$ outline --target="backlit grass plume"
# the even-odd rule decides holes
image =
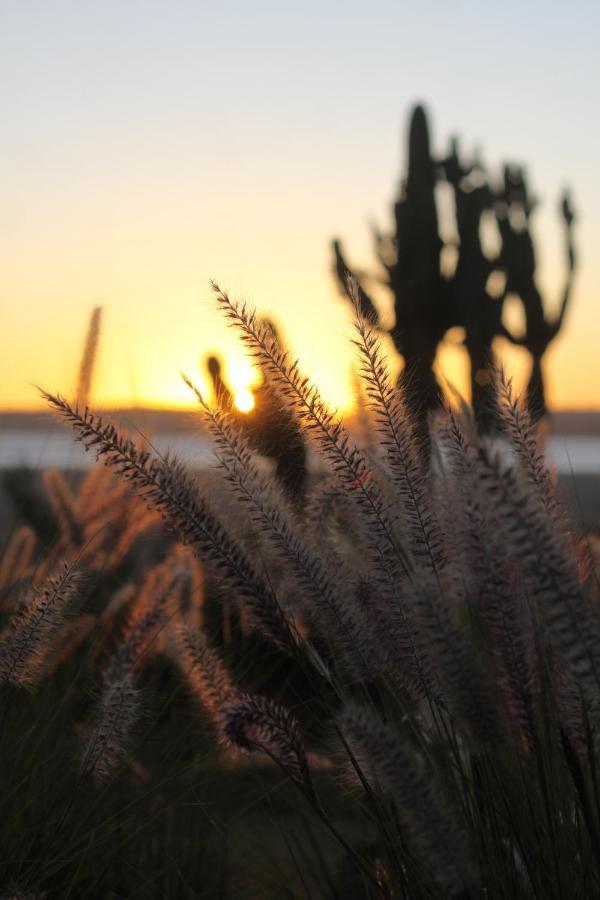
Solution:
[[[288,709],[266,698],[244,694],[223,706],[224,733],[233,746],[248,750],[258,750],[264,752],[312,797],[313,791],[302,733],[298,723]]]
[[[88,403],[91,391],[100,335],[102,314],[102,307],[95,307],[92,312],[89,323],[86,339],[80,364],[76,398],[78,404],[84,406]]]
[[[59,574],[51,578],[41,587],[33,591],[31,596],[23,596],[0,638],[0,680],[24,687],[30,686],[41,677],[52,640],[65,621],[75,602],[80,578],[73,568],[65,564]]]
[[[139,716],[140,694],[133,682],[132,672],[128,667],[121,665],[119,660],[115,660],[111,664],[104,677],[99,703],[92,723],[88,730],[88,738],[81,765],[81,773],[84,778],[91,778],[98,783],[105,781],[119,766],[128,748],[135,725]]]

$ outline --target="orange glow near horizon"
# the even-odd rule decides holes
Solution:
[[[121,232],[117,231],[111,209],[71,209],[61,229],[56,228],[54,202],[43,208],[25,231],[12,237],[3,265],[1,304],[4,341],[0,358],[0,409],[35,409],[43,406],[32,384],[71,396],[75,389],[80,356],[92,307],[102,305],[104,312],[92,398],[93,405],[192,408],[195,400],[178,375],[183,370],[209,398],[212,386],[206,370],[206,357],[215,351],[222,361],[224,377],[234,395],[252,392],[261,379],[235,333],[219,315],[208,282],[215,276],[232,294],[272,319],[305,373],[319,386],[325,401],[342,413],[353,411],[354,404],[351,314],[332,277],[329,238],[351,216],[360,220],[361,197],[350,202],[339,194],[308,201],[301,189],[283,205],[275,190],[255,206],[253,196],[243,205],[230,195],[227,215],[213,219],[205,210],[183,216],[183,200],[169,183],[169,191],[137,198],[141,209],[129,209],[123,199]],[[582,256],[565,327],[546,355],[547,393],[550,409],[600,409],[600,358],[597,347],[600,330],[600,270],[591,251],[591,235],[581,225],[575,233]],[[562,239],[554,210],[548,209],[535,234],[540,255],[540,284],[549,307],[556,309],[564,276]],[[468,395],[467,359],[459,338],[454,333],[440,349],[437,372],[464,394]],[[369,235],[348,226],[347,252],[358,268],[369,270],[373,263]],[[519,386],[526,382],[528,354],[498,340],[496,350]],[[377,285],[372,286],[387,323],[393,318],[389,294]],[[389,343],[392,374],[396,374],[399,362]],[[170,230],[164,227],[165,218],[174,223]],[[221,208],[215,196],[212,209]]]
[[[120,373],[111,368],[111,333],[101,335],[98,365],[93,389],[92,404],[101,407],[125,407],[132,406],[179,409],[194,409],[194,398],[177,373],[183,368],[205,396],[212,399],[212,386],[197,347],[173,334],[164,336],[164,343],[172,345],[170,354],[161,356],[161,342],[156,340],[153,353],[137,354],[137,366],[121,367]],[[42,335],[32,334],[29,346],[33,352],[29,360],[15,354],[10,365],[11,347],[7,348],[1,368],[6,367],[0,399],[2,410],[31,410],[44,408],[33,384],[73,396],[80,350],[85,334],[85,322],[72,346],[62,354],[41,353],[41,347],[52,342],[48,330]],[[341,314],[343,328],[311,335],[304,370],[319,387],[326,401],[341,414],[351,414],[356,409],[354,380],[355,358],[349,340],[351,332],[347,310],[332,297],[331,306]],[[555,409],[599,409],[598,380],[581,373],[596,368],[595,341],[592,334],[582,335],[577,339],[568,328],[549,352],[546,367],[550,406]],[[261,383],[259,373],[230,334],[215,328],[215,340],[224,339],[219,347],[225,379],[233,394],[235,406],[242,412],[251,412],[255,404],[253,390]],[[468,357],[458,334],[440,346],[435,372],[442,384],[448,383],[468,397]],[[495,344],[498,357],[513,377],[517,390],[523,390],[527,379],[529,362],[527,353],[499,339]],[[395,378],[401,364],[387,338],[383,345],[388,348],[390,373]],[[28,362],[31,366],[31,381],[25,378]],[[24,350],[15,345],[14,351]]]
[[[236,334],[218,313],[208,281],[215,275],[229,292],[272,319],[303,371],[317,384],[326,402],[343,414],[354,409],[353,373],[356,369],[350,311],[332,279],[328,237],[345,217],[343,198],[329,197],[327,206],[305,204],[304,194],[285,215],[289,226],[284,236],[274,237],[273,226],[285,213],[266,197],[260,209],[233,204],[228,211],[236,229],[222,237],[204,214],[173,227],[167,235],[159,215],[130,221],[124,242],[112,230],[112,217],[87,216],[85,227],[50,231],[55,208],[47,210],[48,221],[38,221],[33,238],[29,231],[14,241],[4,264],[1,292],[3,344],[0,356],[0,409],[39,409],[44,407],[32,384],[72,396],[75,390],[80,356],[92,307],[102,305],[104,312],[91,403],[98,407],[154,406],[160,408],[194,408],[194,398],[178,374],[183,370],[208,398],[213,396],[205,358],[215,351],[222,361],[223,375],[234,395],[254,390],[261,378]],[[584,251],[564,329],[550,348],[544,361],[550,409],[600,409],[600,358],[597,347],[600,330],[600,270]],[[548,216],[548,229],[535,232],[540,252],[540,283],[549,306],[559,301],[563,275],[560,235],[554,215]],[[468,371],[466,354],[459,335],[451,334],[438,355],[437,374],[468,396]],[[496,351],[519,387],[527,380],[528,354],[497,340]],[[368,268],[373,258],[367,235],[349,232],[348,252],[359,268]],[[376,298],[388,324],[393,317],[389,294],[375,285]],[[158,213],[163,201],[168,212],[174,198],[164,195],[151,201]],[[400,365],[397,356],[386,338],[394,378]],[[315,236],[316,206],[325,218]],[[179,207],[172,207],[169,218],[177,222]]]
[[[0,92],[3,100],[0,314],[0,409],[40,409],[43,405],[32,384],[73,397],[88,317],[95,305],[104,311],[91,403],[97,407],[194,408],[194,398],[178,374],[183,371],[211,398],[206,356],[219,355],[225,380],[243,405],[260,380],[231,329],[218,316],[209,286],[212,278],[273,320],[283,340],[330,405],[342,413],[352,411],[355,363],[348,305],[341,299],[333,275],[332,238],[339,238],[355,271],[373,275],[368,284],[389,326],[394,315],[374,259],[372,221],[386,234],[394,224],[393,203],[405,172],[407,119],[414,102],[422,101],[428,108],[432,151],[437,160],[447,156],[450,135],[459,134],[466,164],[480,152],[491,180],[499,186],[505,161],[525,165],[537,204],[532,220],[539,283],[549,314],[558,309],[566,275],[564,236],[557,206],[565,185],[573,190],[577,270],[565,326],[544,359],[549,408],[600,409],[600,172],[597,160],[599,125],[590,110],[600,8],[576,12],[567,7],[528,16],[514,0],[503,15],[492,14],[483,4],[383,4],[377,15],[359,5],[341,19],[328,4],[243,4],[236,0],[228,13],[218,4],[57,4],[3,4]],[[440,351],[437,372],[467,394],[465,348],[450,340]],[[519,386],[527,379],[528,355],[498,340],[498,353]],[[509,66],[496,48],[508,46],[520,65]],[[441,189],[440,204],[452,215],[451,197]],[[399,360],[390,354],[393,375]]]

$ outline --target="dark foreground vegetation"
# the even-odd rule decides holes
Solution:
[[[118,431],[112,424],[54,395],[46,399],[101,461],[75,486],[51,471],[44,476],[49,517],[15,531],[2,559],[0,677],[2,682],[0,878],[5,897],[420,898],[586,898],[600,896],[600,800],[596,754],[600,677],[600,625],[593,555],[588,540],[574,540],[527,414],[499,374],[495,399],[502,438],[480,437],[467,407],[435,413],[426,442],[407,409],[402,387],[391,385],[373,327],[357,313],[356,334],[371,425],[367,448],[360,448],[279,345],[273,330],[219,291],[218,301],[257,359],[278,402],[320,454],[322,466],[299,499],[278,484],[231,414],[198,398],[200,413],[214,436],[221,471],[198,477]]]

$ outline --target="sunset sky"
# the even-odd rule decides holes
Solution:
[[[563,237],[557,207],[561,187],[570,184],[579,216],[575,234],[580,264],[567,326],[548,355],[549,401],[556,408],[600,408],[600,125],[598,120],[600,7],[596,2],[382,2],[177,2],[0,0],[0,408],[28,408],[38,403],[32,383],[69,394],[74,387],[81,346],[92,307],[103,305],[104,320],[94,398],[96,404],[180,405],[190,401],[178,371],[200,380],[202,359],[217,348],[236,387],[244,387],[252,376],[233,337],[219,320],[208,286],[211,278],[271,316],[330,402],[345,407],[351,392],[348,312],[331,276],[330,239],[339,234],[357,268],[372,267],[369,221],[388,228],[403,161],[407,116],[416,99],[430,109],[434,151],[445,153],[450,135],[459,134],[467,151],[479,147],[493,174],[506,158],[526,164],[541,205],[535,216],[541,286],[553,310],[561,297],[565,268]],[[464,386],[464,351],[456,345],[444,354],[446,375]]]

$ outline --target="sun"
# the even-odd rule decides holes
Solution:
[[[234,406],[240,411],[244,413],[250,412],[255,407],[255,402],[253,394],[247,388],[242,388],[235,392],[234,399]]]

